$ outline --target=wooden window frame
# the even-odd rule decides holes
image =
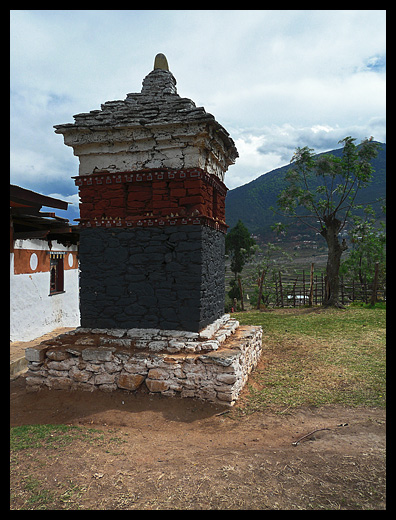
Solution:
[[[64,253],[50,253],[50,289],[49,296],[60,294],[65,292],[64,287]]]

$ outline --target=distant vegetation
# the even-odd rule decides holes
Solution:
[[[280,232],[287,229],[293,241],[300,237],[295,247],[301,247],[301,243],[311,246],[314,251],[319,245],[313,240],[300,240],[305,236],[309,238],[324,238],[327,245],[327,258],[325,292],[322,296],[322,305],[342,307],[340,299],[340,282],[339,273],[342,254],[348,250],[347,237],[354,245],[351,257],[355,264],[347,269],[358,272],[363,260],[368,264],[364,270],[375,271],[375,279],[372,291],[372,304],[376,299],[376,292],[379,280],[383,255],[371,254],[379,248],[383,252],[385,248],[385,238],[384,227],[379,235],[375,217],[375,212],[372,208],[376,199],[385,198],[385,171],[383,162],[376,163],[379,153],[383,156],[386,146],[375,142],[371,138],[363,140],[359,146],[355,144],[356,139],[349,136],[338,142],[344,148],[327,154],[314,154],[314,150],[307,147],[297,148],[289,166],[270,173],[239,189],[251,188],[245,194],[245,199],[255,200],[256,205],[250,203],[248,213],[255,214],[259,221],[267,211],[272,212],[272,220]],[[271,174],[270,181],[275,182],[276,188],[264,194],[276,195],[275,204],[270,207],[264,206],[263,197],[261,212],[257,210],[257,203],[261,200],[257,195]],[[258,275],[260,279],[258,298],[261,302],[264,281],[267,277],[269,265],[262,265]],[[258,237],[252,231],[252,223],[249,230],[263,245],[269,243],[272,238],[269,231],[255,231],[262,236]],[[378,176],[375,167],[383,174],[383,190],[379,189]],[[236,227],[230,230],[229,235],[234,235],[237,226],[244,226],[240,218]],[[239,278],[239,289],[243,311],[242,285]],[[359,279],[361,284],[367,284],[367,278],[363,279],[361,271]],[[244,206],[240,201],[236,211],[240,213]],[[384,211],[384,201],[376,204]],[[365,219],[358,219],[359,212],[365,214]],[[280,292],[282,302],[282,284],[279,279]],[[247,228],[252,219],[247,215]],[[312,305],[312,286],[310,301]],[[369,225],[370,233],[366,232]],[[370,213],[371,221],[367,218]]]
[[[277,197],[286,186],[285,174],[293,167],[292,163],[264,174],[251,182],[228,192],[226,200],[226,221],[230,228],[234,227],[240,219],[252,234],[259,235],[265,240],[274,240],[274,234],[270,227],[281,219],[271,211],[270,206],[276,207]],[[371,164],[375,171],[368,189],[364,189],[360,191],[356,202],[361,204],[371,202],[381,197],[385,197],[386,191],[386,143],[380,143],[381,149]],[[292,231],[296,234],[306,234],[314,238],[313,233],[297,222]],[[341,157],[342,148],[326,152],[326,154],[332,154],[337,157]],[[380,205],[372,205],[376,213],[379,217],[381,213]],[[317,154],[320,156],[325,154]]]

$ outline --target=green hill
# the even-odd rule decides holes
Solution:
[[[226,198],[226,222],[232,228],[240,218],[252,234],[258,234],[267,239],[273,234],[270,228],[275,222],[283,221],[281,217],[270,210],[270,206],[277,207],[277,198],[281,191],[286,188],[285,173],[294,166],[289,164],[271,171],[244,185],[229,191]],[[375,170],[372,181],[367,188],[360,190],[356,201],[362,203],[373,201],[378,198],[386,196],[386,144],[381,142],[381,148],[377,157],[372,161],[372,165]],[[342,148],[324,152],[340,157],[342,153]],[[379,206],[374,209],[379,210]]]

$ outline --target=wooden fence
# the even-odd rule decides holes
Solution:
[[[321,305],[325,299],[326,289],[326,278],[324,272],[315,273],[312,265],[310,270],[303,270],[301,274],[297,275],[291,275],[278,271],[278,273],[273,273],[271,280],[264,280],[261,296],[261,304],[277,307],[295,307],[305,305]],[[356,301],[368,303],[372,300],[374,283],[361,283],[347,277],[341,277],[339,297],[340,301],[343,305]],[[386,300],[386,284],[377,284],[375,291],[375,301],[382,300]]]

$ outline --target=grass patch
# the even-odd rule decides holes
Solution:
[[[103,437],[103,435],[93,435],[101,432],[100,430],[90,429],[85,429],[75,426],[44,424],[45,425],[38,424],[36,425],[26,425],[14,427],[10,429],[10,448],[12,452],[29,449],[33,449],[43,447],[57,449],[69,445],[76,439],[91,440],[94,438],[97,440]]]
[[[24,479],[23,484],[24,490],[26,494],[26,504],[25,509],[39,509],[37,510],[47,509],[47,506],[53,502],[54,498],[54,494],[47,489],[43,489],[41,481],[34,477],[29,475]]]
[[[249,410],[262,410],[266,408],[289,408],[301,406],[320,406],[330,404],[342,404],[350,406],[365,406],[384,407],[386,402],[385,370],[385,309],[381,307],[351,306],[345,310],[316,308],[308,309],[278,309],[265,312],[255,311],[233,314],[242,324],[261,325],[263,329],[263,350],[261,362],[250,378],[248,395],[246,405]]]
[[[116,435],[110,429],[107,434],[97,429],[59,424],[36,424],[11,427],[10,431],[11,508],[24,510],[75,509],[75,503],[88,489],[87,485],[81,485],[69,478],[67,469],[58,474],[56,461],[60,460],[72,450],[76,457],[82,456],[92,449],[104,455],[113,456],[119,454],[120,445],[128,441]],[[37,471],[41,478],[36,478]]]

